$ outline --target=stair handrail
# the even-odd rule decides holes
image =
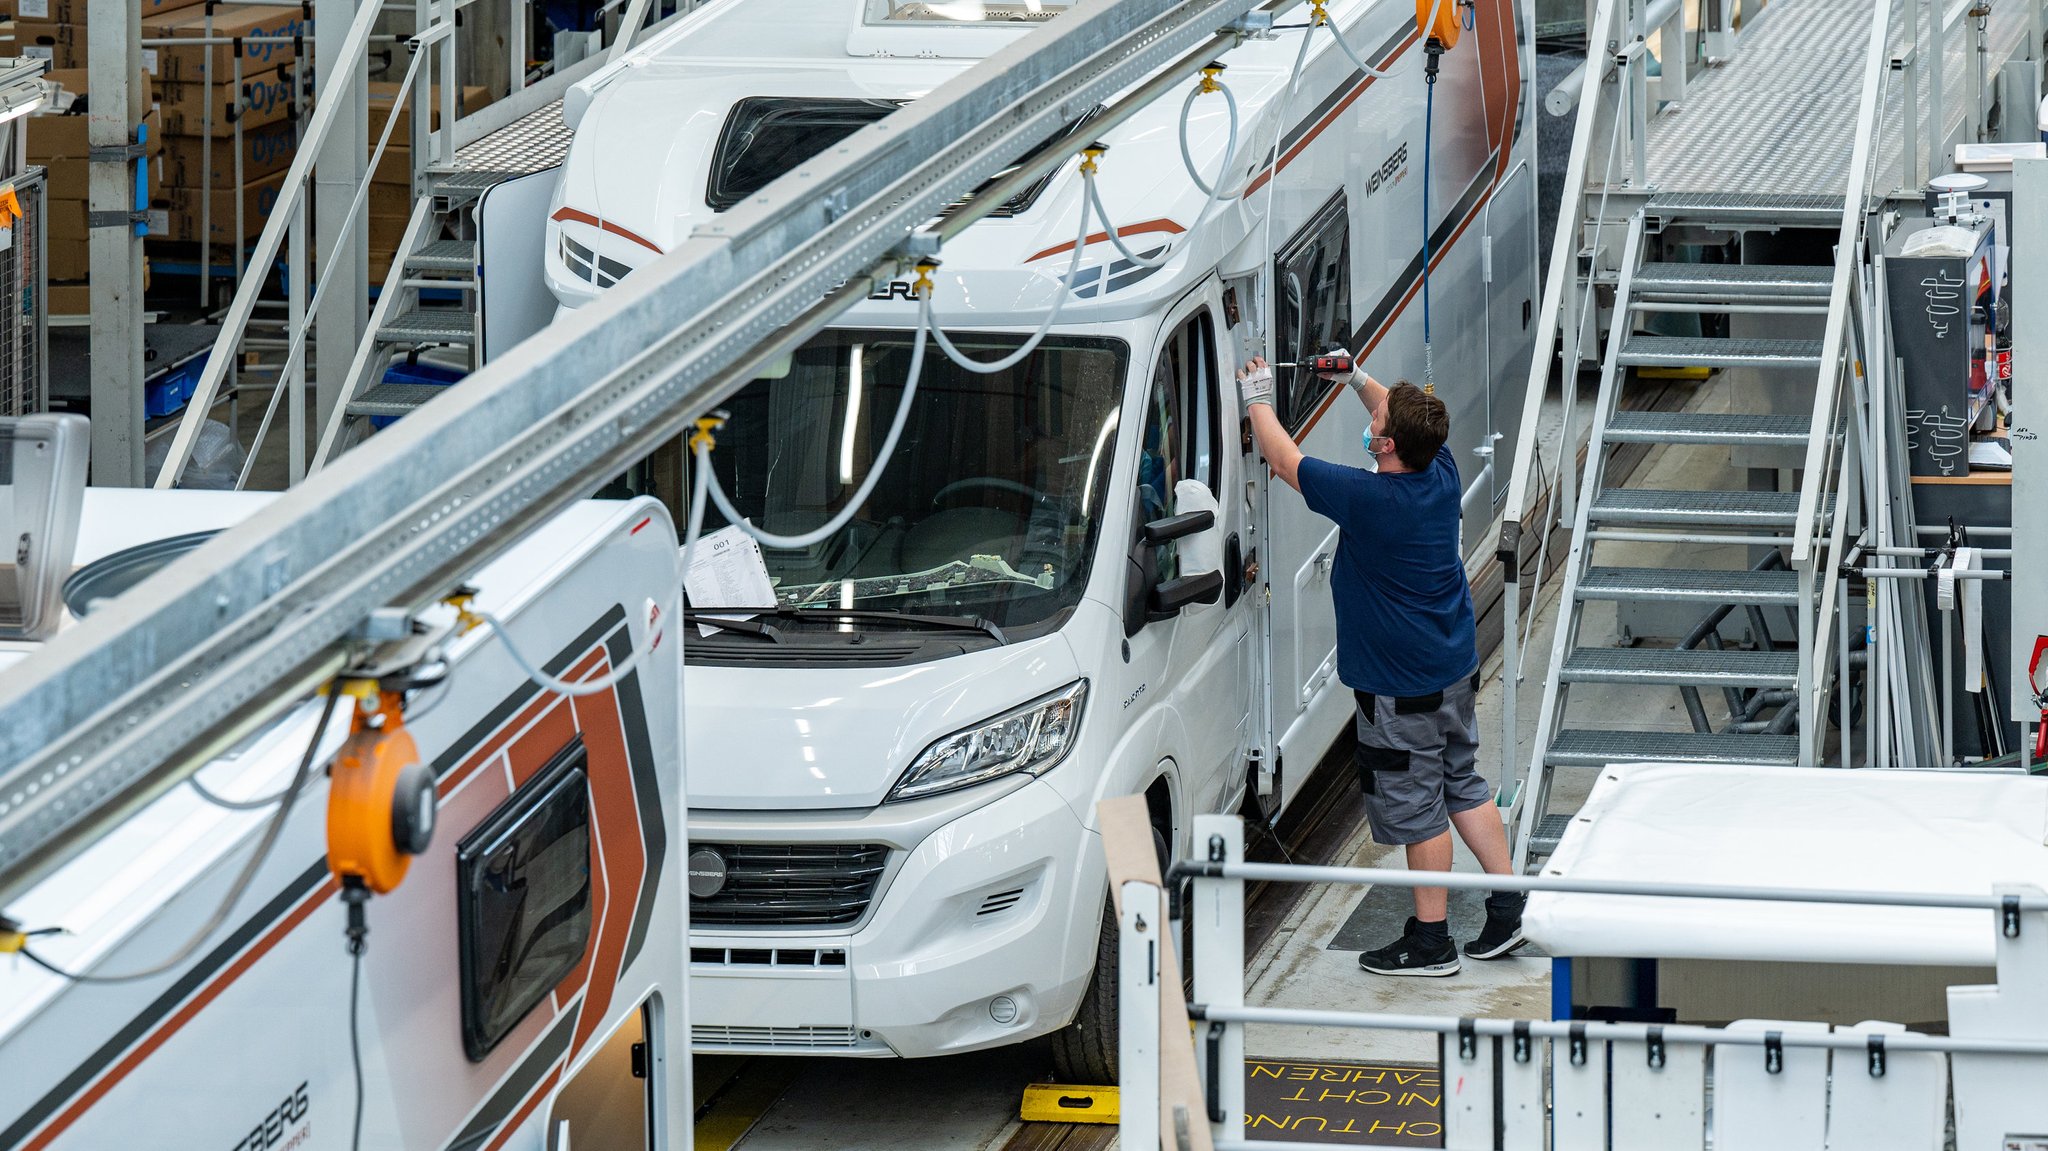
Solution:
[[[349,423],[348,408],[367,387],[370,364],[375,357],[376,335],[389,320],[397,299],[402,295],[408,258],[417,250],[427,222],[433,215],[431,197],[418,201],[387,273],[387,277],[367,323],[364,338],[360,340],[343,387],[327,417],[307,471],[308,477],[321,470],[334,457],[342,429]]]
[[[161,490],[175,487],[186,466],[265,285],[266,275],[253,274],[242,277],[176,432],[166,458],[151,486]],[[247,268],[268,269],[275,263],[291,223],[306,195],[315,164],[327,137],[350,101],[337,98],[341,93],[322,93],[316,104]],[[359,82],[373,28],[383,8],[380,4],[364,4],[357,12],[335,57],[335,65],[329,75],[344,77],[342,91]],[[279,387],[289,386],[281,377]]]
[[[1813,408],[1816,426],[1835,411],[1842,373],[1850,368],[1844,357],[1847,340],[1850,283],[1861,258],[1861,240],[1865,211],[1864,190],[1868,180],[1882,105],[1879,93],[1890,62],[1889,31],[1891,0],[1879,0],[1871,5],[1872,21],[1837,244]],[[1822,476],[1830,436],[1815,434],[1809,436],[1791,555],[1794,567],[1812,561],[1823,484],[1817,482]]]
[[[1579,99],[1556,233],[1539,308],[1522,416],[1497,554],[1505,568],[1504,577],[1511,585],[1518,577],[1520,540],[1529,492],[1530,474],[1536,458],[1536,429],[1550,377],[1550,348],[1559,335],[1568,268],[1575,267],[1577,232],[1584,219],[1580,206],[1586,192],[1589,154],[1598,113],[1599,96],[1615,63],[1614,52],[1604,52],[1600,74],[1587,77],[1589,91]],[[1615,23],[1625,0],[1601,0],[1588,39],[1590,60],[1593,45],[1618,39]],[[1567,444],[1560,447],[1560,469],[1571,447]],[[1564,371],[1568,377],[1574,366],[1566,363]]]
[[[345,241],[362,215],[367,197],[395,128],[415,87],[414,82],[429,49],[443,41],[452,43],[455,26],[451,21],[433,24],[408,40],[412,55],[404,78],[400,83],[340,231],[340,238]],[[279,386],[274,389],[235,487],[239,490],[245,487],[279,402],[290,384],[295,366],[301,365],[312,326],[307,323],[291,334],[284,363],[279,371]],[[327,259],[303,312],[315,315],[327,292],[335,272],[343,266],[341,261]],[[417,214],[393,263],[393,273],[402,271],[403,260],[417,238]],[[339,414],[352,397],[355,377],[351,373],[350,384],[333,409]],[[328,435],[320,440],[320,452],[323,457],[331,445]]]

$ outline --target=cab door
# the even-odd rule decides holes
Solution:
[[[1225,384],[1234,390],[1218,323],[1219,289],[1212,282],[1177,305],[1160,331],[1147,384],[1124,619],[1134,667],[1159,669],[1151,681],[1177,719],[1163,755],[1179,764],[1182,794],[1190,812],[1214,811],[1234,798],[1252,736],[1248,673],[1250,596],[1243,594],[1242,557],[1248,518],[1241,499],[1230,498],[1242,469],[1236,450],[1234,395],[1226,398]]]

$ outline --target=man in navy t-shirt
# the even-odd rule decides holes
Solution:
[[[1300,491],[1311,510],[1338,523],[1340,536],[1332,582],[1338,635],[1339,678],[1353,690],[1357,707],[1358,763],[1375,841],[1404,846],[1409,869],[1449,871],[1453,860],[1452,827],[1489,873],[1508,874],[1511,859],[1490,787],[1476,769],[1477,729],[1474,708],[1478,667],[1473,607],[1459,543],[1461,491],[1457,466],[1447,446],[1448,414],[1442,401],[1405,381],[1387,389],[1358,366],[1345,381],[1372,414],[1365,447],[1377,466],[1369,470],[1306,457],[1273,413],[1271,368],[1256,357],[1238,373],[1246,413],[1266,462],[1280,479]],[[1448,976],[1460,970],[1459,952],[1449,939],[1444,888],[1414,888],[1415,915],[1400,938],[1359,958],[1362,969],[1382,975]],[[1477,960],[1501,957],[1521,946],[1522,895],[1496,891],[1488,898],[1486,927],[1464,952]]]

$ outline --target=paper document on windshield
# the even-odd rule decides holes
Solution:
[[[688,600],[694,606],[769,610],[777,606],[774,590],[759,544],[736,525],[699,537],[685,584]],[[699,619],[700,635],[707,636],[720,629]],[[740,620],[751,618],[750,611],[710,617]]]

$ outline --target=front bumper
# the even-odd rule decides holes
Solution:
[[[814,843],[889,843],[892,860],[863,919],[849,928],[821,930],[692,926],[690,1009],[694,1048],[701,1051],[920,1057],[1018,1042],[1066,1025],[1079,1003],[1093,966],[1104,866],[1096,840],[1054,790],[1037,779],[988,784],[1000,798],[937,799],[861,812],[691,813],[691,842]]]

